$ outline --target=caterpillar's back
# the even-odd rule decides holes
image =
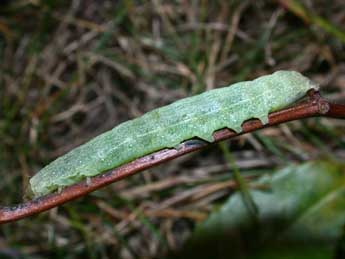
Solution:
[[[88,142],[76,148],[52,162],[30,179],[31,188],[36,197],[55,191],[59,188],[73,184],[87,177],[94,176],[112,168],[116,167],[142,156],[166,148],[173,148],[183,141],[195,137],[211,142],[213,139],[212,135],[214,131],[227,127],[237,132],[241,132],[241,126],[244,121],[253,118],[258,118],[264,123],[268,122],[268,113],[288,105],[303,97],[310,88],[318,88],[311,81],[297,72],[291,71],[278,71],[270,75],[263,76],[255,80],[237,83],[227,87],[215,89],[195,96],[179,100],[169,105],[153,110],[138,118],[122,123],[111,130],[100,135]]]

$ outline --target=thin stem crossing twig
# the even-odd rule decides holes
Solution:
[[[164,149],[140,158],[121,166],[101,175],[96,176],[92,178],[90,183],[84,181],[65,188],[62,192],[50,194],[36,199],[13,206],[0,208],[0,223],[4,223],[17,220],[49,209],[78,198],[104,186],[130,176],[141,171],[159,164],[205,147],[208,143],[193,141],[187,141],[182,143],[178,149]],[[222,129],[217,131],[213,134],[214,138],[214,143],[246,133],[266,127],[289,121],[312,117],[321,116],[339,118],[345,118],[345,105],[335,104],[330,103],[321,97],[318,92],[311,91],[309,100],[303,103],[269,114],[269,123],[263,126],[260,121],[255,119],[245,122],[242,126],[243,131],[240,133],[236,133],[227,129]]]
[[[245,180],[242,176],[239,169],[236,164],[235,160],[233,156],[226,145],[223,143],[219,144],[223,152],[225,158],[229,164],[233,169],[233,176],[237,184],[244,203],[249,212],[249,213],[252,218],[252,219],[256,219],[258,214],[258,209],[252,197],[246,181]]]

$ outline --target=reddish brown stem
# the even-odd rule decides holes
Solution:
[[[91,178],[91,182],[87,184],[85,181],[79,183],[65,188],[62,192],[50,194],[12,207],[4,207],[0,208],[0,223],[4,223],[17,220],[49,209],[78,198],[104,186],[132,175],[138,172],[183,155],[200,149],[208,145],[206,142],[196,141],[186,141],[180,145],[179,149],[164,149],[135,160],[131,162],[101,175]],[[214,143],[249,132],[281,123],[289,121],[311,117],[320,116],[340,118],[345,118],[345,105],[332,104],[321,98],[318,92],[312,91],[309,94],[310,98],[307,102],[296,105],[290,108],[285,109],[269,114],[269,123],[263,126],[260,121],[255,119],[247,121],[242,125],[243,131],[239,134],[227,129],[218,130],[213,134],[214,138]]]

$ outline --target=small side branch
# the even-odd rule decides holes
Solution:
[[[208,145],[206,142],[198,141],[187,141],[180,144],[180,148],[176,149],[164,149],[154,153],[150,154],[114,169],[101,175],[96,176],[90,179],[65,188],[62,192],[50,194],[36,199],[13,206],[0,208],[0,224],[21,219],[37,213],[42,212],[83,196],[97,189],[130,176],[144,170],[186,154],[203,148]],[[240,133],[236,133],[227,129],[218,130],[213,134],[214,138],[214,143],[266,127],[268,127],[289,121],[312,117],[320,116],[337,118],[341,118],[345,119],[345,105],[335,104],[330,103],[321,97],[318,92],[312,90],[308,93],[309,100],[301,104],[269,114],[269,123],[263,126],[260,121],[255,119],[245,122],[242,126],[243,131]]]

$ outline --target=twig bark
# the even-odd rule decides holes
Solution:
[[[72,200],[76,199],[104,186],[130,176],[134,174],[159,164],[186,154],[203,148],[209,144],[201,141],[189,141],[181,143],[179,149],[164,149],[154,153],[150,154],[114,169],[101,175],[91,178],[91,182],[84,181],[68,187],[59,193],[54,193],[26,202],[13,206],[0,208],[0,224],[21,219],[37,213],[45,211]],[[337,118],[345,118],[345,105],[337,104],[333,104],[322,98],[318,92],[312,90],[308,93],[309,100],[291,107],[269,114],[269,123],[263,126],[260,121],[256,119],[245,122],[242,126],[243,131],[239,134],[227,129],[222,129],[217,131],[213,134],[214,138],[214,143],[243,134],[289,121],[312,117],[323,116]]]

